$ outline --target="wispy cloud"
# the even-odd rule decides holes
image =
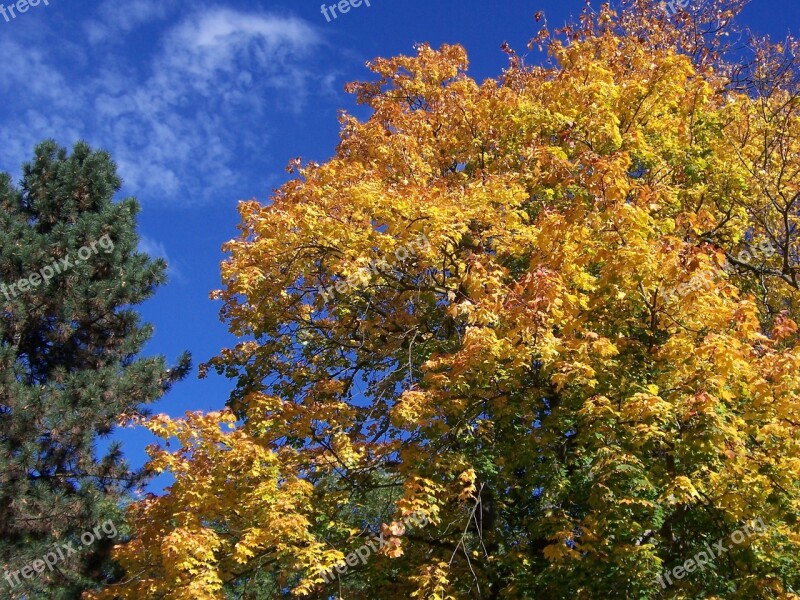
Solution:
[[[144,24],[167,17],[176,6],[175,0],[128,0],[124,3],[117,0],[107,0],[99,4],[96,17],[91,19],[85,23],[84,28],[91,44],[97,44],[103,42],[121,42],[120,36],[129,33]]]
[[[0,115],[0,126],[6,131],[6,142],[0,149],[0,160],[5,168],[13,168],[28,156],[34,143],[45,137],[54,137],[66,145],[80,138],[111,150],[128,189],[145,199],[186,204],[227,197],[256,148],[262,152],[273,131],[272,115],[282,112],[296,114],[304,108],[310,93],[328,93],[331,71],[320,68],[314,50],[323,42],[313,26],[295,17],[218,8],[174,15],[179,18],[167,27],[162,19],[170,15],[171,1],[134,0],[128,3],[103,3],[85,27],[91,40],[107,51],[69,46],[60,53],[33,50],[9,39],[0,40],[0,55],[10,58],[0,62],[0,92],[15,99],[13,108]],[[117,52],[110,40],[146,25],[158,33],[144,53]]]
[[[143,235],[139,238],[138,251],[146,254],[153,258],[160,258],[164,259],[168,266],[168,275],[179,281],[184,281],[183,274],[175,263],[171,260],[163,243]]]

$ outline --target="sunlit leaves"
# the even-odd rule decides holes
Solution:
[[[782,95],[759,99],[729,86],[723,62],[712,70],[710,54],[687,53],[690,37],[673,33],[674,24],[636,2],[639,9],[618,17],[606,7],[551,43],[552,68],[527,67],[514,55],[501,80],[478,83],[466,75],[466,53],[458,46],[418,47],[417,54],[370,62],[377,81],[350,86],[373,115],[363,122],[343,114],[341,145],[326,164],[293,162],[295,176],[265,205],[241,204],[243,236],[227,245],[222,310],[234,333],[252,337],[211,364],[239,382],[228,414],[153,421],[151,428],[182,440],[179,452],[155,451],[152,466],[179,474],[169,495],[135,508],[140,538],[119,552],[123,563],[155,574],[128,587],[160,585],[161,592],[188,589],[190,568],[205,573],[208,594],[218,594],[218,581],[241,581],[250,567],[268,569],[287,593],[321,599],[337,592],[316,576],[373,535],[385,535],[384,548],[337,580],[342,597],[398,598],[788,597],[799,584],[797,517],[800,507],[800,350],[797,346],[797,286],[792,282],[795,213],[781,222],[779,198],[792,198],[797,184],[778,171],[796,172],[795,113],[784,113],[781,126],[764,114],[765,103],[776,111]],[[751,544],[731,551],[731,561],[681,580],[666,593],[657,581],[661,569],[675,567],[702,547],[760,517],[768,530]],[[770,235],[784,251],[761,255],[733,263],[742,244],[759,249]],[[397,526],[409,514],[422,514],[430,523],[418,532]],[[340,284],[370,264],[381,264],[354,287]],[[160,547],[180,528],[188,540],[165,553]],[[765,134],[786,143],[764,152]],[[424,233],[430,245],[402,253]],[[731,2],[708,1],[710,11],[725,11]],[[218,424],[235,420],[235,430],[221,434]]]

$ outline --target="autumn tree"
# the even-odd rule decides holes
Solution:
[[[670,12],[646,2],[630,2],[617,14],[606,5],[560,32],[543,28],[531,44],[547,47],[549,60],[535,66],[506,46],[510,64],[500,78],[479,83],[468,77],[466,53],[459,46],[419,47],[416,54],[370,62],[375,80],[349,87],[372,112],[366,122],[343,114],[337,154],[324,164],[293,162],[294,177],[266,204],[242,203],[243,235],[227,245],[223,315],[242,342],[212,363],[239,383],[226,412],[173,421],[163,416],[148,425],[166,440],[177,435],[181,449],[152,448],[153,465],[177,476],[169,492],[132,508],[137,537],[116,553],[129,575],[123,585],[100,593],[99,598],[584,598],[795,598],[800,585],[800,349],[797,336],[800,143],[797,43],[758,41],[748,56],[746,35],[729,36],[740,2],[708,0],[703,8]],[[366,561],[343,567],[340,560],[380,533],[385,544]],[[680,577],[662,578],[721,541],[726,551]],[[419,512],[431,523],[416,530],[402,528],[401,520]],[[275,585],[256,594],[241,584],[256,576]],[[336,581],[326,585],[322,573],[338,564]],[[733,544],[729,536],[744,529],[748,538]]]
[[[125,525],[120,505],[128,497],[127,493],[143,483],[145,473],[126,464],[119,443],[107,441],[116,424],[147,415],[145,405],[158,399],[188,371],[188,357],[184,357],[171,371],[163,358],[138,356],[153,329],[142,323],[134,307],[148,298],[165,280],[166,264],[137,251],[136,215],[139,205],[131,198],[116,202],[112,199],[121,184],[110,156],[79,142],[70,154],[51,141],[37,145],[33,159],[24,166],[19,188],[7,174],[0,174],[0,565],[0,598],[76,598],[87,585],[108,579],[112,541],[107,534],[85,549],[79,537],[111,519],[119,533]],[[36,563],[57,547],[61,553],[43,573]]]

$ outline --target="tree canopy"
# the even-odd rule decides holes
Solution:
[[[161,415],[147,425],[166,441],[177,436],[180,448],[152,447],[152,468],[171,471],[177,480],[167,493],[131,507],[134,539],[115,550],[127,578],[92,598],[691,598],[796,598],[800,583],[800,348],[798,344],[798,221],[800,217],[800,130],[796,43],[753,42],[729,34],[740,2],[708,0],[703,9],[670,13],[643,1],[629,2],[618,14],[605,5],[563,30],[542,29],[531,44],[546,46],[550,60],[535,66],[506,45],[510,65],[498,78],[475,82],[463,47],[419,45],[415,54],[370,62],[373,80],[349,86],[371,113],[365,121],[342,113],[340,144],[330,161],[290,164],[294,176],[265,204],[241,203],[242,235],[227,245],[221,313],[241,342],[208,365],[239,381],[226,411],[173,420]],[[730,547],[707,565],[667,584],[659,578],[724,539]],[[343,558],[377,534],[385,543],[364,562],[341,568]],[[402,520],[424,514],[427,526],[405,529]],[[732,545],[729,535],[744,528],[758,533]],[[338,566],[337,581],[326,584],[322,573]]]
[[[114,540],[106,537],[81,553],[66,553],[55,567],[33,577],[19,571],[62,544],[76,543],[106,518],[123,528],[122,502],[129,500],[127,493],[144,482],[145,472],[131,468],[123,458],[119,442],[108,443],[103,451],[96,446],[119,424],[147,416],[145,405],[159,399],[190,368],[187,355],[170,370],[163,357],[139,357],[153,329],[142,323],[135,308],[165,282],[166,264],[137,251],[136,215],[139,209],[135,200],[112,201],[121,184],[110,156],[79,142],[71,154],[51,141],[37,145],[33,160],[25,165],[19,189],[6,174],[0,175],[0,479],[0,560],[5,568],[0,585],[5,598],[75,598],[87,585],[109,578],[109,556]]]

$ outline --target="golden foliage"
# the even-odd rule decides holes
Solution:
[[[127,580],[96,598],[222,598],[222,586],[260,569],[296,595],[322,599],[337,591],[318,577],[370,534],[385,533],[388,546],[338,583],[343,597],[400,598],[666,597],[656,577],[748,521],[763,518],[768,530],[706,570],[676,582],[668,597],[791,598],[800,584],[800,350],[798,346],[797,226],[800,214],[800,127],[798,94],[778,75],[768,94],[737,85],[714,45],[700,46],[687,13],[669,18],[639,3],[620,17],[606,7],[560,35],[544,30],[534,42],[547,43],[553,65],[527,68],[515,54],[502,78],[479,83],[468,77],[466,52],[458,46],[418,47],[417,54],[373,61],[377,81],[349,86],[373,114],[364,122],[344,114],[339,149],[327,163],[292,164],[295,175],[268,204],[242,203],[243,236],[227,245],[223,314],[234,333],[248,339],[212,363],[240,380],[228,413],[151,422],[157,434],[180,439],[180,451],[153,450],[153,465],[177,477],[169,493],[131,508],[136,537],[116,552]],[[348,293],[320,294],[374,261],[386,261]],[[709,0],[706,24],[728,21],[734,3]],[[400,530],[397,520],[416,511],[431,520],[420,532]],[[753,80],[777,73],[764,49]],[[766,240],[778,250],[769,256],[740,253]],[[401,255],[424,232],[431,245]]]

